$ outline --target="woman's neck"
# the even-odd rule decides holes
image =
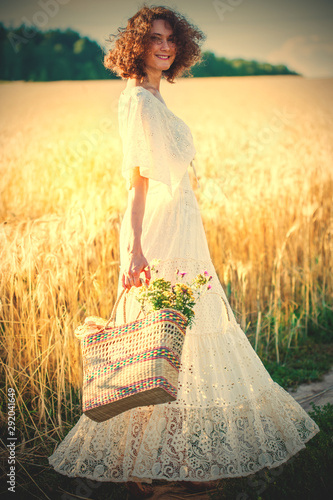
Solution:
[[[146,69],[147,76],[140,80],[141,79],[129,79],[128,82],[127,87],[129,87],[141,85],[145,87],[146,88],[150,88],[155,90],[160,91],[160,83],[162,75],[162,71],[154,69],[150,70],[151,69],[147,68]]]
[[[160,83],[162,75],[162,71],[158,69],[154,68],[150,68],[146,66],[146,71],[147,75],[144,79],[144,85],[154,87],[158,92],[160,88]]]

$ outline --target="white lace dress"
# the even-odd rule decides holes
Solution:
[[[210,290],[195,307],[195,325],[187,330],[181,362],[177,400],[169,403],[133,409],[102,423],[97,423],[83,415],[48,459],[58,473],[73,477],[84,477],[99,481],[127,481],[132,478],[150,479],[207,481],[222,478],[247,476],[265,467],[272,468],[279,466],[300,450],[320,429],[288,392],[272,380],[234,316],[211,260],[203,225],[196,198],[190,183],[188,168],[195,154],[192,136],[188,126],[168,109],[165,104],[143,87],[134,87],[121,93],[119,101],[119,124],[124,150],[122,173],[128,181],[131,167],[140,166],[141,175],[150,178],[143,223],[142,242],[143,252],[148,261],[160,258],[159,274],[172,282],[179,281],[174,271],[186,272],[187,282],[206,269],[213,277]],[[123,217],[120,235],[121,268],[124,264],[129,224],[129,210]],[[128,297],[127,321],[135,320],[139,310],[139,304]],[[116,322],[122,323],[121,310],[119,306]],[[120,271],[118,293],[122,291]]]

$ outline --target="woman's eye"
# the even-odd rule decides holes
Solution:
[[[151,36],[151,40],[160,42],[161,44],[162,40],[162,39],[158,37],[154,36]],[[173,38],[172,38],[168,40],[168,42],[175,43],[175,39]]]

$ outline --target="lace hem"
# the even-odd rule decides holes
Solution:
[[[262,392],[256,397],[243,404],[231,407],[181,408],[166,404],[139,408],[127,412],[103,423],[96,423],[83,415],[48,460],[55,470],[70,477],[84,477],[97,481],[123,482],[134,476],[148,481],[152,479],[173,481],[180,480],[208,481],[231,477],[245,477],[266,467],[270,469],[280,466],[305,447],[305,444],[321,430],[291,395],[277,384],[273,382],[270,389]]]

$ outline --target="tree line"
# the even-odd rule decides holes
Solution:
[[[9,29],[0,22],[0,80],[5,81],[21,80],[28,81],[86,80],[105,79],[119,79],[117,75],[104,67],[103,62],[105,51],[97,42],[89,39],[70,29],[64,30],[50,30],[43,32],[34,27],[29,27],[23,24],[17,28]],[[228,59],[224,57],[216,57],[212,51],[205,51],[201,62],[192,67],[191,74],[195,77],[228,76],[299,74],[290,70],[285,65],[273,65],[252,60],[236,59]]]

